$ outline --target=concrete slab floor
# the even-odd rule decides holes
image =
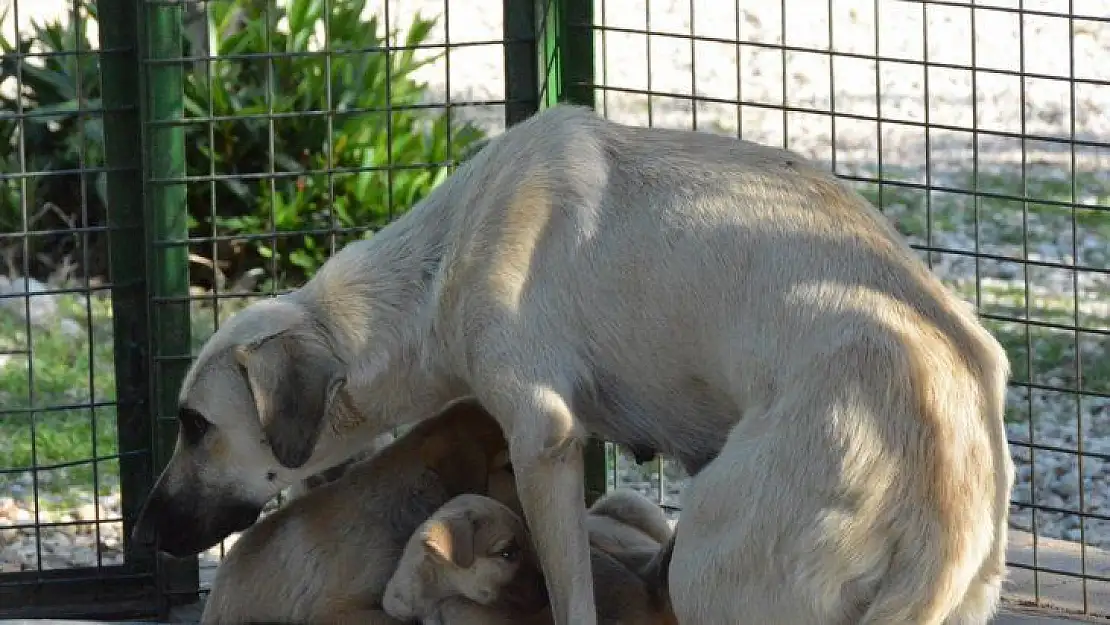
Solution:
[[[1031,611],[1016,611],[1006,610],[995,619],[991,625],[1076,625],[1086,623],[1110,623],[1107,619],[1089,619],[1085,620],[1077,617],[1064,617],[1045,612]],[[181,624],[194,622],[175,618],[166,624],[157,623],[150,621],[118,621],[112,622],[77,620],[36,620],[26,619],[0,620],[0,625],[160,625]]]
[[[1085,597],[1088,609],[1103,614],[1110,612],[1110,586],[1089,581],[1085,584],[1078,577],[1055,575],[1042,572],[1035,579],[1032,571],[1011,566],[1004,593],[1011,601],[991,625],[1075,625],[1085,623],[1098,623],[1110,625],[1110,619],[1073,616],[1057,610],[1024,607],[1037,601],[1071,611],[1082,611]],[[1011,529],[1008,559],[1011,563],[1034,564],[1058,571],[1085,572],[1110,577],[1110,552],[1090,547],[1082,549],[1074,543],[1033,536],[1027,532]],[[161,625],[151,621],[121,621],[113,622],[78,620],[34,620],[26,619],[0,620],[0,625]],[[199,621],[202,602],[176,607],[165,625],[192,625]]]
[[[1017,611],[1013,610],[1005,610],[994,619],[991,625],[1077,625],[1087,623],[1106,623],[1110,621],[1103,619],[1090,618],[1070,616],[1043,610],[1030,609]]]

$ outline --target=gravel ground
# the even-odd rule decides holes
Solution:
[[[1107,141],[1110,130],[1110,83],[1110,47],[1110,25],[1081,17],[1110,15],[1110,0],[1075,1],[1077,20],[1027,15],[1022,40],[1015,14],[977,9],[973,38],[969,8],[929,5],[925,16],[920,2],[886,2],[876,20],[873,0],[785,0],[785,17],[778,2],[745,2],[738,16],[731,1],[650,0],[646,12],[642,0],[598,0],[595,13],[609,26],[669,33],[735,40],[737,22],[743,42],[829,49],[842,53],[883,56],[883,63],[843,56],[830,62],[826,54],[774,50],[712,42],[691,43],[680,37],[654,36],[649,49],[645,36],[607,31],[598,59],[598,76],[609,87],[728,99],[743,98],[745,106],[703,103],[695,108],[681,98],[606,92],[600,105],[609,117],[626,122],[721,132],[788,147],[831,164],[842,174],[875,173],[882,161],[885,178],[964,187],[978,147],[977,171],[1014,176],[1024,159],[1039,178],[1069,181],[1073,155],[1050,139],[1074,135],[1080,140]],[[1081,469],[1074,455],[1013,446],[1020,473],[1015,500],[1110,515],[1110,463],[1087,457]],[[1017,413],[1035,415],[1010,424],[1011,440],[1075,449],[1080,430],[1085,451],[1110,453],[1110,420],[1105,399],[1077,400],[1047,393],[1029,395],[1016,389],[1009,398]],[[494,100],[504,97],[502,48],[494,45],[461,48],[422,72],[437,100]],[[1110,267],[1106,230],[1071,231],[1046,216],[1030,215],[1030,257]],[[433,40],[457,43],[497,40],[501,34],[501,14],[489,0],[452,0],[448,22],[433,33]],[[1075,514],[1041,513],[1036,517],[1015,507],[1013,526],[1053,537],[1110,547],[1110,523],[1090,520],[1082,528]],[[1004,263],[978,263],[953,255],[933,259],[936,272],[952,285],[980,284],[1024,291],[1023,273]],[[95,562],[97,539],[84,525],[43,531],[43,564],[49,566]],[[1064,292],[1088,303],[1083,313],[1099,312],[1106,319],[1105,277],[1046,271],[1032,282],[1038,297]],[[36,566],[34,533],[6,528],[0,562],[5,569]],[[1096,147],[1080,147],[1074,155],[1076,171],[1088,175],[1078,190],[1082,200],[1086,184],[1107,183],[1108,153]],[[1005,248],[1015,229],[1014,215],[984,214],[978,235],[981,249]],[[933,230],[931,243],[958,250],[976,249],[975,225],[956,219]],[[443,0],[390,1],[390,21],[403,26],[415,13],[442,14]],[[617,469],[617,484],[658,493],[657,476],[622,458]],[[0,527],[33,518],[25,496],[16,491],[0,499]],[[455,109],[494,132],[503,128],[499,106]],[[922,68],[915,60],[969,66],[973,56],[977,67],[1004,71],[1024,69],[1035,76],[1021,79],[989,71],[974,73],[953,67]],[[665,502],[679,505],[683,476],[667,469],[661,490]],[[102,558],[118,557],[118,526],[103,526],[100,539]],[[887,213],[900,224],[920,209],[911,202],[893,203]],[[86,520],[93,508],[91,498],[77,503],[59,522]],[[762,107],[784,105],[846,114],[833,122],[827,114],[784,113]],[[974,124],[982,131],[1037,134],[1043,139],[1023,142],[1010,137],[969,132]],[[1026,10],[1060,10],[1059,0],[1024,0]],[[102,518],[118,517],[118,497],[100,498]],[[995,0],[991,6],[1015,7],[1018,0]],[[882,116],[881,126],[852,116]],[[1076,83],[1072,96],[1069,75],[1089,82]],[[942,125],[927,132],[914,123]],[[1069,26],[1073,34],[1073,50],[1067,45]],[[369,6],[381,12],[381,0]]]

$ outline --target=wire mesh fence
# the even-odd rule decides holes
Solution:
[[[135,363],[135,344],[113,342],[136,338],[118,330],[129,314],[112,315],[113,306],[141,309],[146,303],[136,296],[134,267],[108,271],[120,249],[142,250],[141,232],[127,226],[128,204],[124,198],[109,197],[108,180],[122,176],[137,180],[138,167],[109,168],[104,135],[126,106],[104,97],[101,57],[115,54],[98,47],[95,8],[83,4],[57,5],[46,20],[29,6],[10,3],[2,11],[0,78],[0,246],[5,263],[0,285],[0,488],[0,608],[27,611],[53,601],[46,588],[66,594],[78,611],[95,614],[100,599],[125,604],[141,594],[144,580],[123,564],[121,481],[137,467],[129,453],[144,436],[146,418],[134,421],[136,404],[129,385],[116,386],[116,369]],[[110,218],[106,207],[118,199],[119,211]],[[115,219],[121,226],[110,237],[108,223]],[[129,425],[120,436],[116,425]]]
[[[503,0],[281,0],[7,2],[0,74],[0,192],[0,393],[0,613],[133,613],[197,595],[222,555],[222,546],[191,560],[170,563],[130,548],[123,536],[174,441],[177,387],[193,355],[221,322],[252,301],[295,287],[345,242],[369,236],[436,186],[483,139],[554,101],[586,102],[616,121],[721,133],[788,147],[826,163],[885,211],[945,282],[972,302],[1010,354],[1014,369],[1007,423],[1019,471],[1011,534],[1010,597],[1093,614],[1110,613],[1110,373],[1103,355],[1110,329],[1105,295],[1110,267],[1110,181],[1107,177],[1110,1],[792,0],[762,3],[708,0]],[[652,494],[677,517],[685,475],[665,461],[640,465],[623,449],[592,447],[590,492],[625,486]]]
[[[194,19],[217,26],[208,50],[191,52],[188,61],[204,64],[197,103],[186,103],[187,121],[201,129],[197,168],[186,163],[185,188],[197,190],[202,226],[189,229],[190,271],[189,317],[194,321],[193,352],[229,316],[251,301],[299,285],[333,250],[354,239],[368,236],[423,197],[487,136],[503,129],[507,115],[526,116],[536,109],[536,92],[509,101],[503,87],[475,98],[453,88],[476,55],[497,60],[490,84],[505,85],[505,54],[531,52],[535,38],[527,21],[517,38],[507,41],[500,27],[460,28],[451,2],[367,4],[358,0],[293,1],[286,5],[209,2]],[[200,588],[204,588],[232,538],[200,557]],[[220,103],[237,101],[218,92],[230,88],[253,98],[226,111]],[[176,425],[176,406],[171,402],[161,414],[170,432]],[[235,172],[206,155],[229,149],[225,163],[235,163]],[[246,200],[242,209],[228,211],[228,203]],[[196,589],[188,582],[179,590],[187,596]],[[243,145],[243,136],[251,137],[255,145]],[[187,364],[188,352],[176,359]],[[246,8],[246,16],[230,17]],[[255,159],[244,164],[245,153]]]
[[[506,42],[499,14],[482,30],[454,17],[449,2],[371,4],[362,0],[214,1],[58,2],[5,4],[0,119],[4,131],[0,247],[6,266],[0,310],[0,387],[5,399],[0,422],[0,533],[0,612],[23,616],[145,613],[193,597],[223,550],[203,554],[198,561],[164,561],[127,546],[125,535],[158,466],[167,459],[174,443],[177,387],[193,355],[221,322],[251,301],[296,286],[345,242],[368,236],[431,190],[478,141],[536,110],[534,25],[529,18],[515,26],[520,40]],[[485,51],[499,61],[489,96],[458,94],[471,58]],[[505,96],[504,56],[521,55],[516,75],[531,75],[533,87]]]

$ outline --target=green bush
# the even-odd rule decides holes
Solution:
[[[211,158],[217,172],[261,173],[270,171],[269,112],[276,114],[273,170],[297,175],[255,182],[223,178],[214,185],[194,185],[190,190],[191,214],[198,234],[244,235],[273,231],[282,233],[382,226],[395,213],[418,201],[447,175],[447,168],[429,165],[455,159],[481,135],[472,125],[453,129],[448,141],[448,118],[445,114],[432,115],[417,106],[424,100],[425,86],[411,77],[417,69],[436,58],[418,59],[411,47],[423,43],[435,22],[417,17],[408,30],[404,51],[388,56],[375,50],[386,47],[385,33],[376,17],[363,21],[364,0],[331,2],[331,15],[326,17],[324,0],[290,0],[288,7],[266,9],[259,3],[212,6],[213,31],[235,33],[219,40],[218,57],[265,54],[267,50],[291,56],[255,61],[220,60],[213,64],[210,88],[204,70],[194,72],[186,85],[187,117],[229,119],[216,122],[211,143],[205,125],[190,126],[188,141],[189,171],[207,173]],[[317,268],[329,251],[327,234],[303,234],[236,248],[229,245],[218,254],[243,270],[275,257],[282,282],[297,282]],[[330,62],[309,54],[328,18]],[[336,237],[338,246],[362,233],[348,232]],[[275,27],[287,19],[287,34]],[[390,173],[385,169],[391,165],[406,165]],[[209,206],[217,207],[214,223]]]
[[[82,18],[67,27],[59,23],[33,24],[30,33],[23,34],[17,46],[0,35],[0,84],[6,88],[0,100],[0,234],[30,231],[49,232],[27,238],[25,250],[21,239],[0,239],[0,250],[14,262],[22,260],[24,251],[36,274],[45,275],[53,272],[67,257],[78,261],[78,237],[67,230],[101,224],[104,220],[105,196],[94,175],[77,173],[77,169],[95,169],[104,167],[102,119],[90,113],[79,113],[79,109],[97,109],[101,106],[98,62],[94,54],[75,54],[93,50],[85,33],[88,21],[95,19],[95,6],[85,7]],[[16,54],[64,52],[62,55],[37,57],[29,62],[20,62]],[[94,261],[94,267],[82,268],[94,274],[107,267]],[[97,245],[103,238],[90,234],[90,244]],[[35,176],[20,176],[19,172],[42,172]],[[22,92],[16,92],[17,78],[22,81]],[[18,114],[26,115],[21,129]]]
[[[481,140],[481,133],[469,124],[450,128],[443,110],[421,107],[427,88],[413,77],[415,71],[435,58],[421,58],[410,48],[425,42],[434,22],[418,18],[407,28],[406,50],[385,54],[386,30],[376,18],[363,19],[364,0],[290,0],[281,8],[266,0],[209,3],[208,32],[219,33],[213,62],[188,65],[184,75],[186,175],[218,179],[195,181],[186,187],[191,237],[244,238],[220,244],[221,272],[229,281],[257,268],[282,286],[303,282],[326,257],[333,238],[324,232],[294,234],[297,230],[333,231],[336,246],[361,236],[421,199],[448,174],[444,162],[461,160]],[[107,274],[106,236],[76,230],[105,225],[104,151],[99,60],[92,50],[85,33],[97,16],[95,3],[81,6],[78,19],[34,25],[15,43],[0,38],[0,82],[6,89],[0,100],[0,271],[27,263],[40,281],[59,276],[68,263],[92,261],[78,269],[90,278]],[[115,397],[111,303],[103,291],[88,298],[80,294],[58,294],[60,321],[69,321],[87,331],[73,335],[27,325],[14,306],[0,307],[0,393],[11,414],[0,415],[0,469],[55,466],[37,476],[50,493],[88,492],[94,468],[84,461],[117,453],[115,407],[74,408],[89,402],[111,402]],[[198,302],[191,306],[194,343],[212,332],[214,309]],[[97,463],[103,489],[118,485],[118,462],[106,459]],[[330,55],[309,53],[323,47],[316,34],[328,22]],[[212,257],[212,244],[198,244],[190,251],[202,257]],[[246,238],[272,231],[290,235],[273,241]],[[21,477],[0,474],[0,491],[14,493],[4,485]],[[217,312],[224,320],[236,306],[226,301]],[[12,93],[16,76],[22,76],[22,93]],[[269,53],[295,55],[268,61]],[[214,279],[193,274],[195,284]],[[19,234],[34,231],[25,244]]]
[[[377,227],[422,198],[447,175],[446,161],[457,160],[482,134],[470,124],[452,127],[442,110],[422,106],[427,88],[413,77],[414,72],[437,57],[420,58],[411,47],[425,42],[434,22],[417,17],[407,30],[404,50],[386,54],[387,31],[376,17],[362,18],[365,0],[289,0],[283,7],[256,0],[209,3],[209,33],[218,33],[214,61],[187,66],[184,83],[186,128],[186,174],[216,179],[187,185],[191,237],[226,237],[216,250],[225,276],[231,279],[258,267],[283,285],[296,284],[310,275],[328,255],[333,238],[337,247]],[[0,39],[5,56],[0,65],[0,81],[11,80],[21,71],[25,84],[21,108],[15,97],[0,99],[0,164],[6,172],[19,172],[20,126],[11,114],[28,114],[22,137],[27,171],[56,173],[103,166],[103,131],[100,118],[77,110],[100,107],[99,67],[96,55],[49,57],[41,67],[13,58],[14,44]],[[39,277],[48,274],[63,256],[74,256],[78,239],[67,231],[76,226],[103,226],[105,200],[102,175],[63,173],[27,178],[26,192],[19,177],[4,177],[0,186],[0,233],[23,232],[23,200],[28,208],[28,229],[60,232],[35,238],[29,261]],[[35,26],[20,42],[19,52],[69,53],[90,47],[84,33],[96,17],[95,4],[88,4],[79,20]],[[197,244],[191,252],[203,257],[212,256],[212,244]],[[329,29],[329,55],[311,52],[321,49],[325,22]],[[9,238],[9,256],[21,257],[22,245]],[[92,259],[107,259],[106,250],[93,247]],[[81,267],[86,274],[100,274],[105,266]],[[276,240],[249,236],[277,232]]]

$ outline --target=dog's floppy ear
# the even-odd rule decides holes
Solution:
[[[248,344],[236,346],[234,352],[236,360],[243,369],[267,440],[276,459],[286,468],[298,468],[309,460],[319,436],[323,420],[338,395],[343,391],[345,379],[336,360],[325,355],[323,350],[310,348],[296,331],[285,331]]]
[[[463,513],[443,517],[429,521],[423,531],[423,543],[428,552],[433,556],[452,563],[461,568],[468,568],[474,563],[474,530],[473,523],[467,514]]]

